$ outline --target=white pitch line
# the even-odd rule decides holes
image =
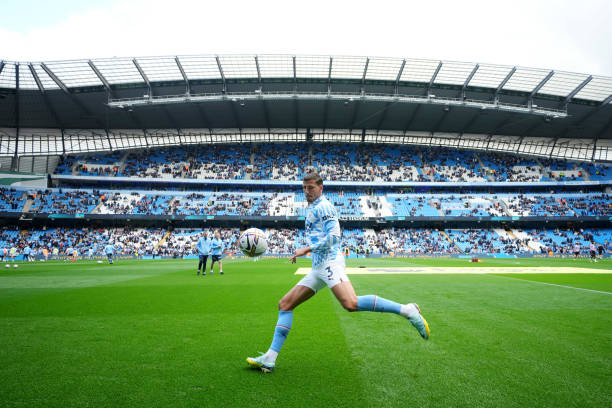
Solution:
[[[363,268],[349,267],[345,268],[346,275],[359,275],[366,274],[370,275],[395,274],[497,274],[611,274],[612,270],[569,267],[437,267],[425,266],[423,267],[415,266],[409,267],[375,267]],[[311,270],[311,268],[300,267],[296,270],[295,275],[307,275]]]
[[[526,282],[539,284],[564,288],[577,290],[608,295],[612,295],[612,293],[610,292],[595,290],[583,288],[564,285],[550,283],[530,280],[510,277],[491,274],[486,274],[486,275],[494,277],[506,279],[510,279],[514,281],[522,281]]]

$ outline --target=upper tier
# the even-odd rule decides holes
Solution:
[[[413,182],[515,182],[612,180],[612,174],[608,166],[589,163],[545,159],[507,154],[402,145],[350,144],[327,144],[285,143],[284,144],[218,145],[148,149],[125,152],[79,156],[67,156],[57,167],[56,174],[82,176],[173,178],[239,180],[301,180],[306,172],[316,170],[328,181]]]

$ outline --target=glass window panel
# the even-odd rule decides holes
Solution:
[[[3,155],[12,155],[14,152],[16,141],[17,140],[13,137],[9,137],[5,135],[0,135],[0,154]],[[10,165],[5,167],[3,163],[2,168],[10,167]]]
[[[329,72],[330,57],[318,56],[296,56],[296,76],[299,78],[328,78]]]
[[[407,59],[404,68],[402,72],[401,81],[410,82],[416,82],[429,83],[439,64],[439,61],[427,60],[421,60]]]
[[[366,79],[371,79],[386,80],[395,81],[399,73],[403,60],[399,59],[383,58],[370,58],[366,75]]]
[[[174,58],[172,57],[152,57],[150,58],[137,58],[137,61],[146,75],[150,82],[177,81],[184,80]]]
[[[20,89],[38,89],[38,86],[32,74],[28,65],[26,64],[19,64],[19,83]]]
[[[604,140],[599,140],[597,143],[596,151],[594,159],[597,160],[608,161],[612,161],[612,144]],[[606,173],[612,171],[612,167],[608,167],[608,170],[606,170]]]
[[[133,62],[132,59],[122,58],[116,58],[112,59],[93,60],[94,64],[96,67],[110,84],[135,83],[143,83],[144,81]]]
[[[612,78],[598,76],[594,76],[588,84],[575,95],[575,98],[600,101],[600,102],[606,99],[610,95],[612,95]]]
[[[339,79],[361,79],[363,76],[365,67],[366,57],[356,57],[334,56],[332,66],[332,78]]]
[[[292,56],[284,55],[259,55],[258,60],[261,77],[264,78],[293,78],[293,60]]]
[[[481,64],[469,83],[468,85],[475,87],[497,88],[509,73],[511,71],[511,67],[504,66],[492,65]]]
[[[527,68],[517,67],[517,69],[513,75],[504,86],[503,89],[522,91],[526,92],[530,92],[549,74],[549,70]]]
[[[44,71],[40,64],[33,64],[34,69],[38,76],[42,84],[44,89],[59,89],[59,85]]]
[[[551,78],[545,83],[538,93],[565,97],[586,79],[588,75],[562,72],[555,72]]]
[[[87,61],[81,60],[79,61],[62,61],[45,63],[55,76],[68,87],[93,86],[102,85],[102,83],[95,73],[88,64]]]
[[[434,83],[449,84],[459,85],[463,85],[469,75],[473,69],[475,65],[474,63],[451,62],[443,61],[443,64],[434,82]]]
[[[184,71],[189,80],[198,79],[221,79],[221,76],[215,56],[180,56],[179,60]]]
[[[16,88],[15,71],[15,64],[8,62],[6,62],[2,71],[0,74],[0,88]]]
[[[594,159],[597,160],[607,160],[607,148],[603,148],[598,146],[596,148]]]
[[[257,70],[254,55],[235,55],[233,56],[219,56],[219,59],[225,78],[257,78]]]

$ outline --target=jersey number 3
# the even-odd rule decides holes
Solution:
[[[328,273],[327,279],[328,278],[330,281],[332,278],[333,272],[330,266],[329,265],[326,269],[326,270]]]

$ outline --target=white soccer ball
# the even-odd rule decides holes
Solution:
[[[102,264],[104,262],[100,260],[97,261],[98,264]]]
[[[261,230],[257,228],[250,228],[245,231],[240,235],[238,243],[241,251],[247,256],[252,257],[256,257],[261,255],[267,250],[268,246],[267,237],[265,233]]]
[[[10,265],[9,264],[5,264],[5,268],[10,268]]]
[[[18,264],[14,264],[13,266],[14,268],[18,268],[19,265]]]

